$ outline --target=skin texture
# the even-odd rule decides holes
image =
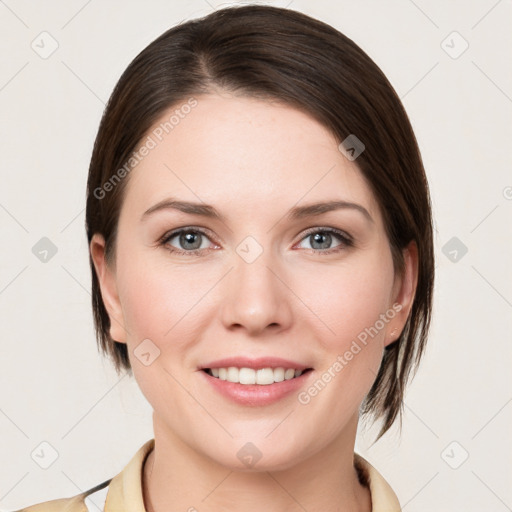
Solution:
[[[112,338],[128,345],[134,377],[153,409],[155,448],[145,464],[143,481],[146,509],[153,511],[196,509],[202,511],[234,510],[253,511],[371,511],[370,491],[359,484],[352,460],[360,405],[375,379],[385,346],[398,338],[411,309],[417,278],[417,258],[414,243],[404,250],[406,269],[404,277],[396,276],[378,205],[356,165],[343,156],[332,133],[309,116],[289,106],[222,93],[196,96],[198,103],[131,172],[120,215],[115,269],[105,265],[103,238],[95,234],[90,246],[110,320]],[[273,356],[296,360],[313,368],[302,390],[320,378],[361,332],[370,327],[397,302],[403,306],[307,405],[299,403],[296,392],[271,405],[245,406],[229,401],[208,384],[199,368],[216,359],[238,355],[254,357]],[[358,210],[346,208],[294,221],[285,218],[292,207],[335,198],[353,202],[366,208],[374,221],[368,221]],[[180,200],[211,204],[226,217],[223,221],[165,209],[140,220],[146,209],[171,196]],[[334,236],[323,246],[305,231],[309,228],[336,228],[353,237],[353,247]],[[197,234],[198,246],[176,236],[163,245],[158,240],[174,228],[202,227],[208,235]],[[259,257],[250,264],[236,252],[238,245],[251,235],[263,250]],[[145,338],[157,347],[161,354],[147,367],[133,353]],[[245,466],[236,454],[248,441],[254,444],[263,456],[252,468]],[[199,246],[201,254],[173,254],[169,248],[187,251]],[[169,118],[173,106],[156,124]]]

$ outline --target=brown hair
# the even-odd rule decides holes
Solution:
[[[218,89],[250,97],[280,101],[309,114],[329,129],[340,143],[353,133],[366,146],[355,162],[375,196],[380,208],[393,257],[395,271],[403,273],[404,263],[401,250],[414,240],[418,249],[418,280],[414,302],[405,327],[398,340],[386,347],[379,373],[361,408],[362,413],[384,420],[377,440],[388,430],[402,410],[405,385],[416,369],[424,350],[431,318],[434,275],[433,233],[429,190],[417,142],[407,115],[396,92],[377,65],[350,39],[329,25],[294,10],[260,5],[248,5],[221,9],[205,17],[184,22],[168,30],[145,48],[131,63],[121,76],[104,111],[91,158],[87,187],[86,227],[89,244],[94,233],[99,233],[105,238],[107,263],[114,266],[117,227],[126,179],[109,188],[103,187],[126,162],[143,137],[166,110],[192,96],[211,92]],[[126,344],[111,339],[109,317],[103,302],[91,254],[92,301],[96,335],[100,349],[112,359],[118,373],[123,369],[131,373]]]

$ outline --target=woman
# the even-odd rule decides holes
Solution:
[[[293,10],[253,5],[219,10],[206,17],[180,24],[162,35],[139,54],[122,75],[105,110],[93,151],[88,178],[86,220],[92,275],[93,309],[99,347],[111,358],[118,372],[132,373],[153,409],[154,438],[143,445],[120,474],[76,496],[27,507],[26,511],[91,510],[119,511],[318,510],[391,512],[401,510],[398,499],[384,477],[354,450],[359,417],[382,421],[380,438],[400,416],[405,387],[424,350],[431,316],[434,271],[431,209],[428,187],[416,140],[401,102],[380,69],[357,45],[332,27]]]

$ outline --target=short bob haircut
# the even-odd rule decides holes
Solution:
[[[418,145],[409,120],[398,96],[380,68],[350,39],[329,25],[294,10],[262,5],[247,5],[220,9],[206,16],[181,23],[165,32],[138,54],[121,76],[105,108],[93,149],[88,176],[85,220],[89,246],[94,233],[104,236],[107,263],[115,268],[115,252],[118,221],[127,179],[123,179],[113,187],[104,186],[123,167],[148,131],[167,110],[194,95],[213,93],[218,90],[266,101],[278,101],[306,113],[326,127],[340,143],[353,133],[366,148],[354,162],[375,196],[383,218],[396,272],[403,273],[404,263],[401,250],[414,240],[418,250],[418,282],[413,304],[405,327],[397,340],[386,347],[378,376],[360,408],[361,415],[383,420],[377,440],[390,428],[398,415],[402,421],[404,389],[416,370],[425,347],[431,318],[434,275],[433,229],[430,194]],[[132,374],[126,344],[117,342],[110,337],[110,320],[104,305],[91,255],[89,255],[92,277],[92,301],[95,330],[99,349],[112,360],[118,374],[123,370]]]

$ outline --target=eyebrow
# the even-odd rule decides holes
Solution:
[[[366,208],[359,204],[342,200],[329,200],[331,201],[319,202],[306,205],[293,207],[285,216],[290,220],[298,220],[307,217],[312,217],[321,215],[328,212],[343,209],[352,209],[361,213],[369,222],[374,223],[374,220]],[[145,220],[148,216],[155,212],[168,209],[181,211],[185,213],[217,219],[226,223],[226,218],[212,206],[204,203],[197,203],[178,200],[171,198],[167,198],[154,205],[144,212],[141,218],[141,221]]]

